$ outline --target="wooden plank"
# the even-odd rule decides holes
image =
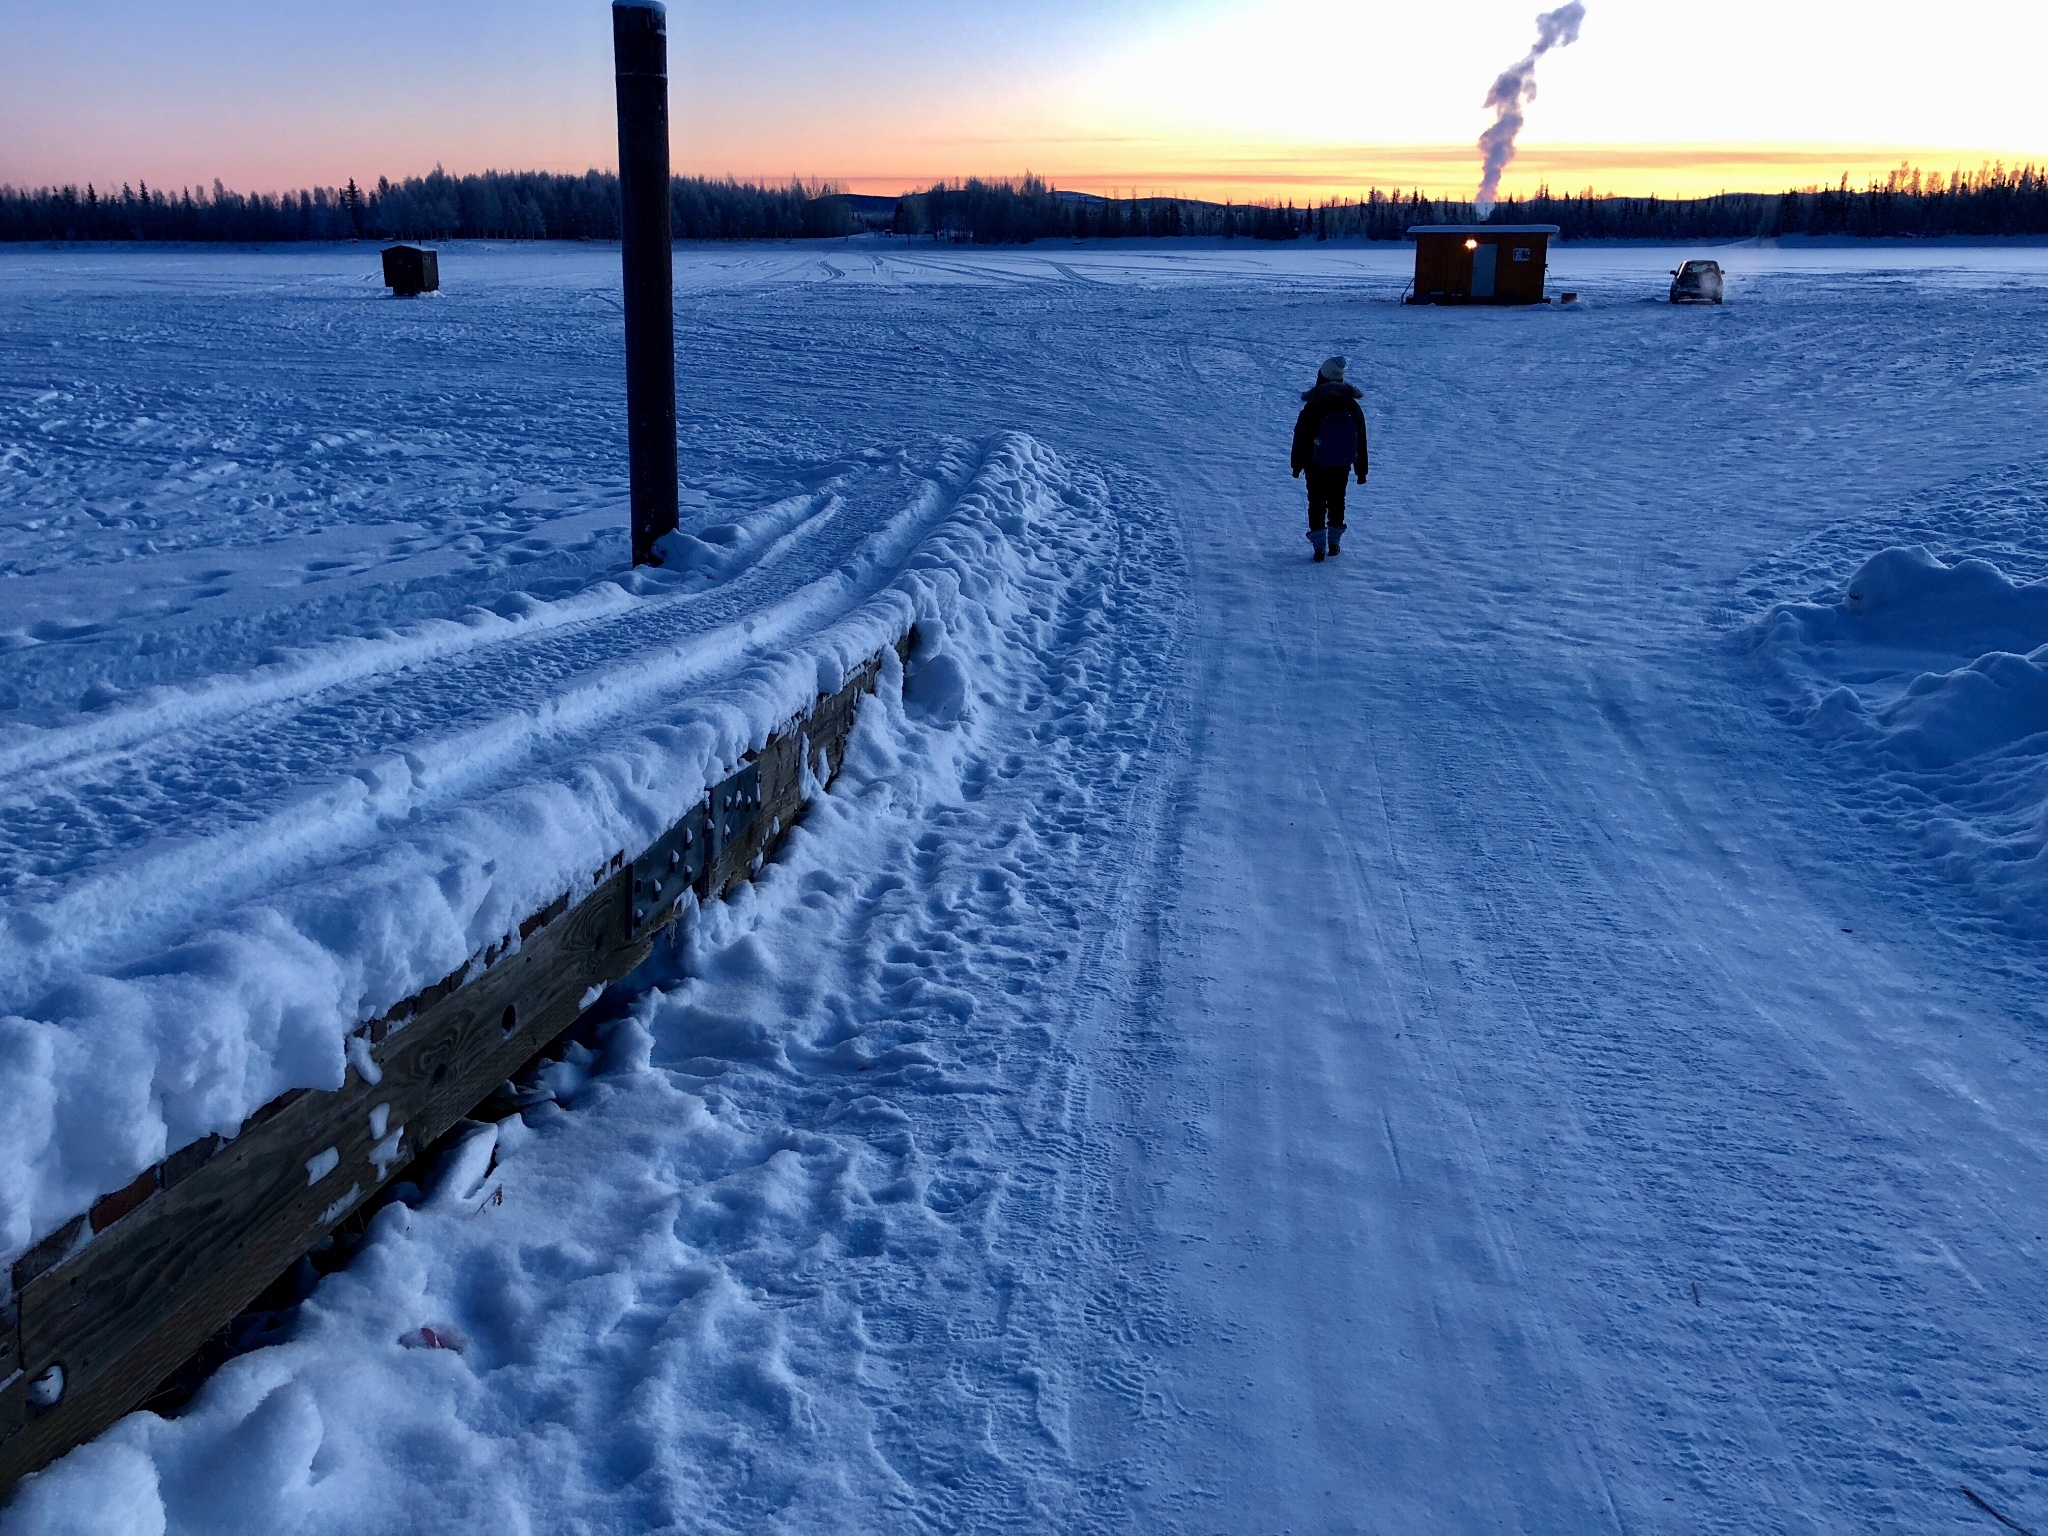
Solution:
[[[757,755],[750,754],[750,760],[729,778],[714,786],[709,793],[707,814],[711,830],[710,844],[711,858],[703,885],[704,899],[716,899],[750,873],[754,835],[760,804],[760,775]]]
[[[179,1152],[32,1250],[15,1266],[13,1314],[0,1317],[0,1499],[20,1477],[103,1430],[142,1399],[277,1277],[503,1081],[575,1023],[590,990],[621,979],[643,961],[673,911],[635,913],[635,871],[620,853],[609,860],[579,901],[564,897],[520,925],[518,946],[503,942],[363,1030],[376,1082],[352,1066],[338,1092],[293,1091],[258,1110],[231,1142],[213,1136]],[[742,773],[758,777],[759,809],[702,874],[701,891],[715,895],[750,875],[801,814],[804,753],[813,753],[827,783],[840,769],[860,697],[873,686],[881,664],[876,657],[772,738]],[[52,1364],[65,1369],[65,1396],[47,1412],[27,1406],[27,1384]],[[707,807],[699,805],[684,821],[704,828]],[[907,659],[911,635],[896,645]]]
[[[22,1353],[35,1375],[52,1363],[66,1370],[65,1399],[0,1447],[0,1486],[48,1460],[122,1415],[303,1253],[397,1174],[407,1161],[576,1020],[587,990],[625,976],[648,953],[648,942],[626,942],[622,920],[626,876],[621,872],[516,953],[423,1012],[371,1050],[381,1080],[371,1084],[352,1068],[341,1091],[304,1094],[220,1150],[205,1166],[113,1227],[71,1260],[33,1279],[20,1297]],[[316,1179],[308,1169],[331,1163]]]
[[[17,1369],[0,1386],[0,1444],[8,1443],[26,1428],[29,1414],[27,1399],[29,1380],[25,1373]],[[15,1478],[0,1470],[0,1499],[11,1487]]]

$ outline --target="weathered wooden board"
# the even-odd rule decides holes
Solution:
[[[372,1084],[353,1066],[341,1091],[302,1093],[254,1128],[223,1145],[204,1166],[95,1238],[83,1253],[31,1280],[19,1297],[20,1353],[36,1373],[60,1363],[67,1379],[64,1400],[0,1448],[0,1481],[9,1481],[97,1431],[133,1405],[411,1158],[409,1148],[426,1146],[577,1019],[587,989],[623,977],[645,956],[650,940],[628,941],[622,920],[625,876],[621,872],[519,950],[422,1012],[370,1051],[380,1079]]]
[[[785,728],[636,861],[615,854],[578,899],[566,895],[521,925],[519,943],[503,943],[361,1032],[373,1082],[358,1051],[339,1091],[294,1091],[260,1110],[231,1142],[215,1138],[183,1150],[46,1241],[15,1265],[12,1307],[0,1322],[0,1499],[19,1478],[103,1430],[142,1399],[277,1277],[505,1080],[575,1023],[591,990],[621,979],[642,962],[688,888],[711,899],[752,874],[802,812],[805,753],[820,783],[837,774],[860,695],[874,687],[879,657]],[[44,1411],[29,1406],[29,1383],[54,1364],[65,1373],[62,1401]]]

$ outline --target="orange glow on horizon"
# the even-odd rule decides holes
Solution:
[[[1469,0],[1455,14],[1382,0],[1333,7],[1327,0],[1041,0],[970,8],[789,0],[781,6],[671,6],[673,162],[681,172],[785,183],[793,176],[889,195],[969,174],[1015,177],[1030,169],[1066,190],[1302,203],[1398,189],[1463,200],[1477,188],[1486,84],[1530,42],[1529,0]],[[365,7],[405,14],[395,0],[334,7],[233,0],[79,6],[47,1],[12,7],[0,32],[0,184],[208,185],[267,192],[448,170],[604,168],[617,153],[608,8],[589,0],[469,8],[462,27],[365,25]],[[1544,57],[1540,91],[1502,190],[1683,196],[1869,182],[1908,162],[1932,174],[2048,160],[2037,63],[2048,51],[2048,7],[1952,0],[1935,26],[1911,0],[1867,0],[1851,19],[1823,0],[1738,0],[1705,25],[1693,6],[1592,6],[1581,40]],[[1303,70],[1305,40],[1342,68]]]
[[[1015,178],[1028,170],[1058,189],[1110,195],[1170,195],[1217,201],[1305,203],[1362,196],[1372,187],[1384,192],[1417,190],[1434,198],[1468,198],[1477,184],[1477,148],[1463,145],[1304,146],[1201,146],[1160,143],[1066,141],[1017,146],[1011,164],[962,168],[821,170],[804,176],[867,195],[895,195],[975,174],[987,179]],[[1503,178],[1503,195],[1523,198],[1546,186],[1554,194],[1697,197],[1724,192],[1772,193],[1839,184],[1844,175],[1855,189],[1907,165],[1929,174],[1975,173],[1991,164],[2048,166],[2048,154],[2032,157],[2007,151],[1889,145],[1735,144],[1527,145]],[[677,173],[787,183],[791,172],[764,168],[734,171],[722,165],[691,163],[678,154]],[[891,156],[898,164],[923,158],[914,153]]]
[[[1176,196],[1215,202],[1307,204],[1415,191],[1434,199],[1470,199],[1478,179],[1477,148],[1452,143],[1362,146],[1205,145],[1135,140],[986,141],[970,145],[874,145],[865,165],[733,163],[710,149],[693,156],[681,131],[676,133],[673,173],[786,187],[793,180],[866,195],[895,196],[965,179],[1013,180],[1032,173],[1059,190],[1123,197]],[[1996,165],[2011,170],[2031,164],[2048,174],[2048,153],[1891,145],[1735,144],[1527,145],[1501,181],[1503,198],[1527,197],[1546,187],[1551,193],[1692,198],[1728,192],[1768,194],[1848,183],[1856,191],[1908,165],[1929,176],[1975,175]],[[223,177],[232,191],[275,193],[339,184],[352,175],[367,188],[382,174],[397,182],[442,167],[451,174],[535,170],[572,174],[616,170],[612,156],[477,152],[419,157],[393,153],[382,166],[356,168],[367,155],[306,156],[316,167],[298,180],[279,180],[260,171]],[[77,176],[78,186],[91,179],[104,191],[118,188],[126,172]],[[176,190],[188,180],[153,169],[143,179]],[[0,184],[40,185],[0,164]]]

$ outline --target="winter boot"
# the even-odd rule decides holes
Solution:
[[[1328,538],[1328,554],[1332,557],[1339,556],[1342,535],[1345,531],[1345,525],[1339,522],[1330,524],[1327,530]]]
[[[1327,534],[1325,529],[1314,529],[1309,532],[1307,536],[1312,544],[1314,561],[1320,563],[1326,559]]]

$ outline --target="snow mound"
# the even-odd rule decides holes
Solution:
[[[1992,562],[1971,557],[1946,563],[1922,545],[1884,549],[1859,566],[1834,604],[1780,604],[1750,629],[1750,641],[1781,684],[1787,712],[1853,773],[1857,794],[1878,818],[1898,823],[1930,853],[1944,874],[1975,889],[2006,917],[2030,932],[2048,935],[2048,581],[2015,584]]]
[[[167,1524],[156,1465],[149,1456],[116,1434],[80,1448],[65,1459],[60,1470],[29,1480],[0,1519],[0,1536],[165,1536]]]
[[[1921,546],[1886,549],[1865,562],[1846,584],[1839,611],[1846,623],[1836,633],[1869,644],[1923,643],[1959,650],[2028,648],[2048,639],[2048,582],[2016,586],[1992,562],[1965,558],[1950,566]]]
[[[2027,657],[1999,651],[1979,658],[1966,667],[1946,674],[1922,674],[1909,684],[1904,697],[1879,711],[1874,723],[1884,751],[1904,764],[1925,768],[1947,768],[1994,750],[2020,744],[2048,729],[2048,646]]]

